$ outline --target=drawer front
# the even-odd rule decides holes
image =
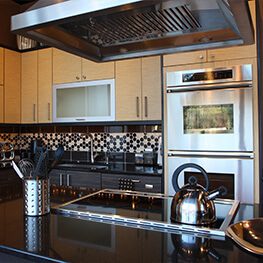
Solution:
[[[52,170],[49,174],[50,179],[50,183],[51,185],[62,186],[63,184],[63,182],[65,171],[59,170]]]
[[[99,173],[83,172],[79,172],[76,171],[72,172],[68,172],[66,176],[66,184],[67,186],[80,187],[90,188],[101,189],[101,174]]]
[[[134,184],[134,189],[135,191],[148,192],[160,193],[161,191],[161,179],[160,177],[148,176],[132,175],[112,174],[102,174],[102,189],[107,189],[105,188],[112,189],[119,189],[119,183],[120,179],[126,180],[132,180]]]
[[[144,177],[140,178],[140,182],[141,183],[135,184],[135,190],[137,191],[148,192],[161,193],[161,179],[160,177],[146,176],[142,176]]]

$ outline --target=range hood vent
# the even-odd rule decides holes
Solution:
[[[249,44],[253,43],[253,32],[247,2],[243,0],[173,0],[154,1],[118,0],[113,1],[103,0],[98,1],[92,0],[47,0],[38,2],[25,12],[12,17],[12,32],[29,37],[38,41],[95,61],[106,61],[143,56],[165,54],[176,52],[235,45]]]

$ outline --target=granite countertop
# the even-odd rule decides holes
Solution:
[[[157,166],[151,166],[135,165],[134,163],[118,162],[117,162],[106,164],[102,162],[98,162],[93,164],[86,162],[63,162],[54,167],[57,169],[66,170],[85,171],[89,171],[103,173],[127,174],[139,175],[158,176],[162,176],[162,168]]]
[[[15,185],[20,189],[21,197],[11,191],[7,199],[0,202],[0,259],[10,256],[20,259],[13,262],[48,262],[52,261],[59,262],[103,262],[107,263],[119,262],[123,262],[127,263],[132,262],[149,262],[153,263],[166,262],[248,262],[262,262],[262,258],[257,257],[238,248],[230,239],[220,240],[201,238],[191,234],[174,234],[111,224],[79,219],[51,213],[47,216],[35,217],[24,216],[22,193],[22,182],[16,181]],[[237,221],[259,216],[258,210],[258,206],[241,205],[235,220]],[[77,198],[73,193],[63,193],[68,196],[68,200]],[[52,201],[58,201],[58,196],[54,199],[52,194]],[[9,186],[6,186],[6,193],[8,193]],[[12,262],[10,257],[10,259],[3,262]],[[32,255],[37,257],[32,259]]]

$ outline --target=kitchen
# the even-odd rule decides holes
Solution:
[[[191,162],[201,155],[202,160],[217,157],[216,161],[237,160],[237,165],[244,161],[249,163],[249,170],[243,170],[241,181],[234,170],[223,171],[224,175],[232,175],[227,185],[231,185],[233,199],[240,199],[241,203],[259,204],[260,199],[260,126],[257,102],[260,92],[257,88],[257,53],[256,44],[220,49],[223,40],[213,43],[213,49],[204,49],[206,43],[202,42],[195,50],[186,53],[186,48],[172,50],[164,47],[158,54],[151,51],[152,58],[138,52],[129,53],[124,49],[117,52],[113,47],[94,52],[80,45],[78,50],[69,50],[81,57],[57,49],[41,46],[37,49],[19,52],[9,49],[3,43],[3,76],[2,87],[4,96],[3,111],[3,123],[1,127],[1,140],[8,141],[14,144],[20,152],[21,158],[30,156],[33,142],[42,140],[49,149],[52,161],[59,145],[63,144],[65,151],[62,162],[51,171],[51,201],[61,199],[65,202],[84,195],[90,191],[111,188],[118,190],[126,190],[130,189],[140,192],[174,194],[169,189],[172,174],[176,167],[170,170],[168,153],[172,150],[176,150],[176,157],[182,159],[189,157]],[[206,258],[210,249],[220,247],[223,243],[216,239],[204,239],[190,235],[174,235],[165,232],[148,230],[136,220],[137,228],[129,228],[115,220],[113,225],[76,219],[75,204],[70,204],[66,211],[71,217],[64,217],[52,213],[50,217],[23,217],[23,206],[19,203],[17,210],[20,225],[16,225],[20,238],[16,242],[3,238],[2,249],[29,252],[63,261],[84,262],[89,255],[93,262],[108,262],[99,253],[106,253],[109,262],[170,262],[182,259],[182,252],[175,249],[183,245],[200,242],[199,247],[207,251],[201,254]],[[186,87],[189,83],[197,86],[196,80],[205,82],[207,74],[198,71],[205,68],[212,68],[217,87],[217,91],[221,91],[219,84],[224,85],[224,78],[233,82],[246,82],[248,88],[241,86],[242,94],[229,96],[228,108],[220,107],[231,113],[226,122],[234,121],[227,135],[230,139],[230,143],[242,148],[222,149],[220,140],[225,134],[216,134],[216,138],[219,142],[219,148],[212,149],[213,156],[208,156],[209,148],[201,149],[190,143],[190,148],[170,148],[168,141],[172,138],[169,134],[170,120],[168,90],[176,90],[170,94],[190,94],[192,87],[188,92],[177,91],[177,86],[172,81],[176,72],[180,72],[188,78],[179,88]],[[40,237],[39,252],[31,246],[28,238],[22,241],[24,234],[30,239],[30,229],[38,226],[37,233],[52,233]],[[235,221],[259,216],[259,212],[251,206],[240,206]],[[247,261],[258,259],[238,249],[228,240],[225,244],[231,248],[220,253],[229,253],[229,257],[248,257]],[[150,209],[144,216],[153,216],[153,220],[167,220],[170,216],[165,214],[159,215],[156,211],[160,211],[160,206],[150,213]],[[248,75],[239,69],[238,73],[227,71],[237,65],[252,65],[253,70],[248,70]],[[235,126],[243,128],[244,120],[234,114],[237,108],[245,114],[245,128],[241,129],[237,139]],[[100,52],[105,52],[104,59],[109,62],[95,63],[82,56],[83,54],[96,61]],[[189,126],[184,134],[177,136],[196,138],[195,128]],[[95,235],[82,235],[82,228],[91,233],[96,226],[99,237],[97,243],[93,239]],[[241,108],[242,103],[236,101],[235,97],[249,99],[251,108]],[[190,111],[200,112],[194,107],[188,108],[189,104],[181,106],[185,111],[183,115],[191,116]],[[229,37],[232,46],[241,43],[233,41],[233,35],[223,33],[217,37]],[[107,208],[114,214],[102,220],[113,220],[118,207]],[[182,38],[182,45],[189,46],[194,39]],[[39,40],[39,32],[31,29],[32,38]],[[61,33],[67,28],[74,31],[70,24],[65,24]],[[202,126],[202,136],[211,137]],[[244,182],[245,176],[251,173],[253,178]],[[99,94],[102,103],[93,103]],[[125,234],[135,237],[125,242]],[[21,79],[12,77],[21,71]],[[177,7],[170,12],[184,12]],[[65,208],[59,206],[57,212],[63,212]],[[102,241],[104,230],[108,239]],[[92,92],[92,87],[100,87],[96,92]],[[173,109],[177,118],[181,112]],[[179,126],[183,120],[171,123]],[[248,137],[248,144],[243,143],[243,138]],[[78,107],[72,107],[72,100],[77,103]],[[212,184],[210,191],[217,187],[216,183]],[[248,1],[253,10],[254,1]],[[219,104],[215,98],[211,105]],[[36,224],[35,218],[44,223]],[[90,26],[96,23],[90,18]],[[88,102],[83,99],[88,93]],[[8,205],[4,205],[4,210],[8,211]],[[153,242],[156,247],[151,253]],[[26,7],[18,5],[18,10]],[[245,15],[241,18],[249,22]],[[202,95],[209,90],[201,90]],[[163,161],[160,155],[163,148]],[[219,107],[214,107],[217,114]],[[166,224],[167,228],[175,225]],[[65,49],[72,48],[69,44]],[[45,244],[45,250],[40,248]],[[84,106],[85,114],[81,111]],[[94,158],[97,166],[93,165]],[[195,106],[203,102],[198,101]],[[206,171],[215,173],[219,171]]]

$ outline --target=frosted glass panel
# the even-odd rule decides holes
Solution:
[[[92,86],[86,87],[86,92],[87,92],[86,96],[87,100],[87,109],[86,116],[110,116],[110,97],[111,99],[110,92],[110,85],[95,85],[97,86]]]
[[[85,97],[86,91],[86,87],[79,87],[77,88],[72,88],[58,89],[56,90],[57,94],[57,117],[61,118],[62,117],[85,117],[85,112],[86,106],[85,108],[86,102],[86,95]]]
[[[103,118],[114,118],[114,91],[112,87],[112,81],[110,84],[106,83],[98,83],[94,81],[93,83],[88,82],[82,83],[77,83],[77,87],[75,83],[69,84],[63,84],[58,87],[55,87],[56,109],[56,119],[66,120],[65,118],[74,120],[78,118],[82,120],[88,120],[86,119],[97,120],[103,120]]]

